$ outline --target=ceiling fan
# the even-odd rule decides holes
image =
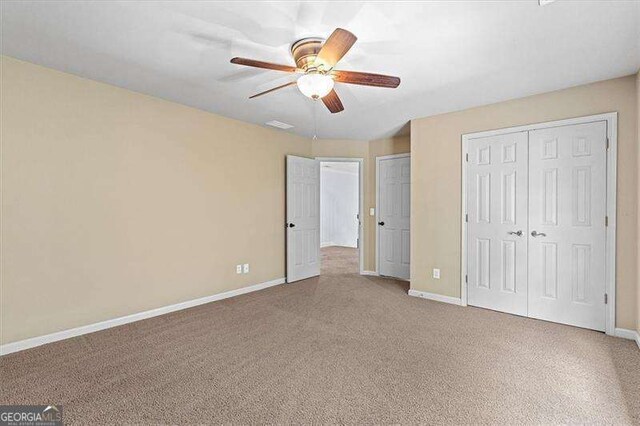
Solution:
[[[379,87],[396,88],[400,83],[400,78],[386,75],[349,71],[337,70],[333,69],[340,59],[346,54],[358,38],[345,29],[337,28],[326,41],[321,38],[306,38],[296,41],[291,47],[291,53],[297,66],[283,65],[237,57],[231,59],[231,63],[241,65],[285,72],[303,74],[295,81],[287,83],[251,96],[250,99],[264,95],[283,88],[296,85],[304,95],[314,100],[321,99],[332,114],[345,110],[334,88],[334,83],[343,83]]]

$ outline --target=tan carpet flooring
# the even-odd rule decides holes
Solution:
[[[591,331],[474,308],[464,308],[406,296],[408,283],[357,275],[356,250],[330,248],[323,250],[323,276],[273,288],[5,356],[0,359],[0,403],[63,404],[68,424],[154,423],[173,424],[214,423],[456,423],[640,423],[640,351],[633,342]]]

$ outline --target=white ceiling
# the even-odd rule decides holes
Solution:
[[[370,139],[392,135],[403,130],[411,119],[636,73],[640,65],[640,1],[586,1],[560,0],[541,8],[537,0],[445,2],[263,2],[145,1],[46,1],[2,1],[2,54],[260,125],[274,119],[296,126],[288,131],[313,136],[315,112],[318,138]],[[247,96],[292,80],[294,76],[275,71],[257,70],[228,63],[234,55],[292,65],[288,46],[297,39],[309,36],[327,36],[338,26],[349,30],[360,38],[338,68],[396,75],[403,81],[396,90],[339,84],[337,89],[346,111],[332,116],[322,105],[305,98],[294,86],[250,101]]]

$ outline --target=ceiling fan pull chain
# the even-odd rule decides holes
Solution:
[[[313,113],[314,117],[314,133],[313,140],[317,140],[317,99],[314,99]]]

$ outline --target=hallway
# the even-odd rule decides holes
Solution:
[[[359,254],[357,248],[335,246],[321,247],[321,275],[355,274],[359,274]]]

